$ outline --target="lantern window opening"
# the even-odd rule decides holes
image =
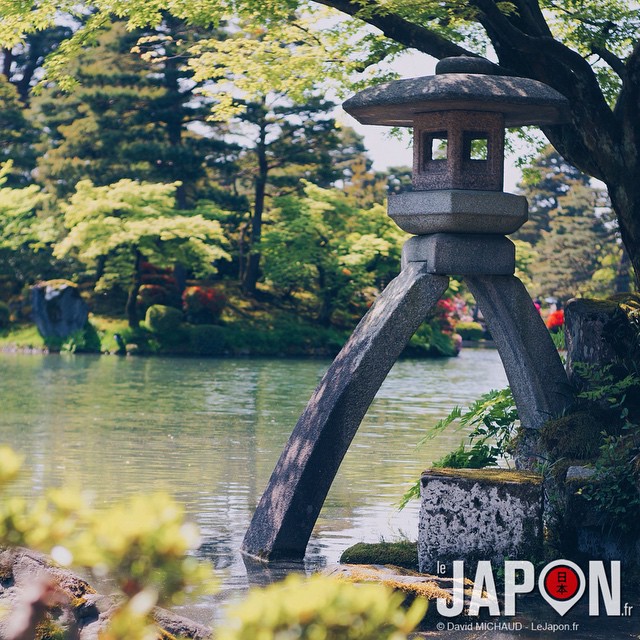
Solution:
[[[439,131],[435,132],[429,132],[425,133],[424,144],[424,165],[433,162],[446,162],[448,159],[448,135],[447,131]]]
[[[486,162],[489,158],[489,134],[486,132],[477,132],[464,132],[463,153],[464,158],[466,161],[479,162]]]

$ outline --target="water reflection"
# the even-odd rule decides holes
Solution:
[[[167,490],[185,505],[188,515],[200,525],[204,542],[199,554],[210,559],[223,578],[223,591],[213,600],[203,600],[184,612],[210,623],[213,603],[232,601],[250,584],[290,571],[293,567],[250,565],[250,573],[237,551],[256,504],[294,424],[329,362],[314,360],[255,360],[142,359],[60,355],[56,356],[0,354],[3,371],[2,439],[26,455],[26,471],[13,491],[31,497],[54,485],[75,484],[90,492],[96,505],[105,505],[136,492]],[[465,350],[458,359],[427,361],[404,360],[396,364],[378,394],[347,455],[326,502],[309,545],[307,557],[296,569],[311,570],[335,561],[346,547],[357,542],[416,536],[417,505],[398,513],[392,505],[430,462],[456,447],[463,435],[444,432],[418,453],[414,447],[427,429],[457,404],[465,405],[481,393],[507,384],[497,352],[485,350]]]

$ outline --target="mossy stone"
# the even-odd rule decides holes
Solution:
[[[537,485],[541,484],[542,480],[541,476],[533,472],[500,468],[464,469],[442,468],[433,468],[423,473],[432,476],[440,476],[458,478],[485,483],[525,483]]]
[[[418,571],[418,561],[417,542],[403,541],[399,542],[358,543],[344,551],[340,559],[340,563],[351,564],[376,565],[392,565],[415,571]]]
[[[540,437],[544,447],[554,460],[564,458],[578,460],[587,460],[597,457],[602,441],[602,432],[607,431],[606,416],[600,410],[592,409],[579,411],[547,422],[540,431]]]

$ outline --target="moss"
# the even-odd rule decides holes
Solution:
[[[434,582],[426,582],[422,581],[410,582],[405,582],[383,574],[377,576],[370,571],[359,571],[355,569],[347,576],[341,576],[340,579],[349,582],[359,583],[370,582],[378,582],[393,589],[415,597],[421,597],[431,601],[437,598],[443,598],[450,602],[452,600],[452,596],[450,592],[440,587]]]
[[[456,469],[438,468],[425,471],[430,476],[439,476],[455,478],[460,478],[472,481],[495,483],[524,483],[538,485],[542,483],[542,476],[531,472],[508,469]]]
[[[408,569],[417,571],[418,567],[418,561],[417,542],[402,541],[401,542],[361,543],[356,544],[344,551],[340,559],[340,563],[351,564],[367,564],[392,565]]]
[[[546,422],[540,432],[540,438],[545,450],[549,452],[553,460],[568,458],[578,460],[587,460],[597,457],[602,443],[602,432],[607,430],[607,416],[601,411],[595,408],[588,410],[583,410]]]
[[[578,308],[580,311],[588,313],[610,313],[614,311],[618,305],[618,301],[602,299],[579,298],[572,301],[571,304],[572,308]]]
[[[47,619],[37,624],[35,631],[35,636],[34,640],[64,640],[67,636],[61,627],[54,622],[48,619]]]
[[[43,282],[42,284],[51,289],[56,290],[61,290],[70,287],[76,289],[78,288],[77,284],[65,279],[54,279]]]

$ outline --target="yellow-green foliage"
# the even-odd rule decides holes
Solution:
[[[206,218],[212,212],[207,209],[186,212],[175,209],[175,192],[178,184],[165,184],[138,183],[132,180],[124,179],[108,186],[95,186],[88,180],[80,181],[69,201],[62,206],[67,234],[55,247],[54,252],[59,259],[70,254],[91,268],[104,260],[104,272],[96,285],[96,290],[105,289],[117,282],[128,284],[135,267],[135,251],[139,252],[145,259],[159,266],[169,266],[178,262],[189,265],[197,275],[207,275],[215,272],[214,262],[230,258],[222,247],[226,242],[219,222]]]
[[[167,495],[158,493],[147,496],[136,496],[103,511],[90,508],[78,492],[67,489],[53,489],[40,499],[28,502],[20,498],[7,498],[0,506],[0,545],[29,547],[50,554],[58,564],[88,567],[94,575],[111,578],[125,597],[110,623],[109,630],[100,640],[157,640],[157,630],[150,617],[153,607],[159,604],[177,604],[183,602],[186,593],[197,595],[213,592],[214,586],[211,567],[186,554],[198,543],[196,527],[185,523],[183,509]],[[0,490],[18,475],[22,458],[7,447],[0,447]]]
[[[298,575],[291,575],[282,582],[262,589],[252,590],[246,600],[234,610],[229,626],[216,636],[222,640],[404,640],[424,616],[427,605],[425,600],[416,600],[408,610],[402,608],[403,595],[383,586],[369,584],[353,585],[326,576],[316,575],[306,579]]]

